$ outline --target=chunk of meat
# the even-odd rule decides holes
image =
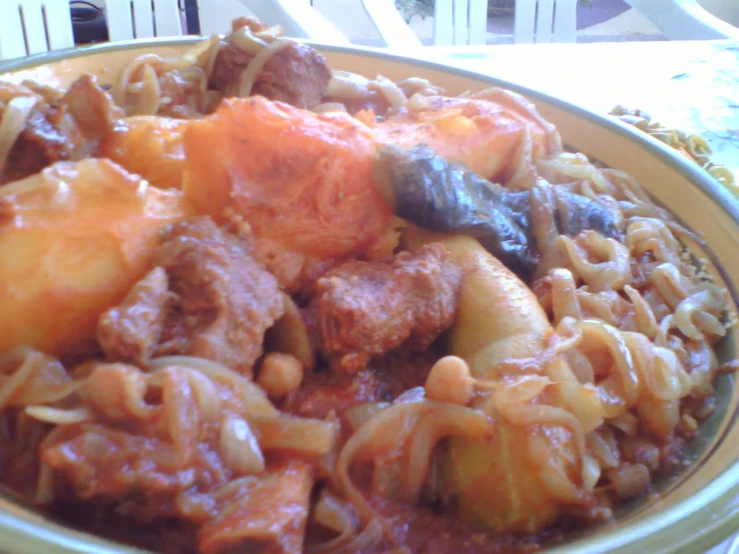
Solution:
[[[162,267],[156,267],[146,277],[134,286],[120,305],[104,312],[98,321],[97,332],[98,341],[107,358],[113,360],[135,361],[138,365],[145,363],[155,350],[164,328],[167,305],[171,298],[168,288],[168,276]]]
[[[329,272],[317,282],[317,292],[309,307],[320,348],[325,355],[335,357],[339,368],[350,373],[363,368],[371,357],[383,354],[405,343],[409,349],[425,350],[442,331],[452,324],[456,312],[461,272],[448,258],[445,248],[438,244],[426,245],[413,253],[401,252],[390,263],[350,261]]]
[[[359,254],[370,248],[393,223],[392,214],[373,183],[375,145],[370,129],[346,114],[317,114],[259,97],[224,100],[215,114],[204,119],[191,122],[184,135],[186,159],[184,189],[186,195],[201,213],[209,214],[219,222],[240,223],[258,239],[270,239],[287,250],[324,259],[346,257]]]
[[[254,261],[245,241],[220,229],[207,216],[183,220],[163,231],[160,244],[153,253],[154,269],[132,289],[121,305],[111,309],[101,316],[98,325],[98,341],[109,360],[144,363],[153,355],[189,355],[213,360],[248,375],[261,352],[265,333],[284,312],[284,297],[275,278]]]
[[[150,255],[157,242],[159,231],[168,224],[188,216],[191,212],[180,191],[164,191],[153,187],[108,160],[87,159],[79,162],[59,162],[37,175],[0,187],[0,340],[0,352],[24,344],[51,354],[62,356],[94,347],[97,321],[103,311],[121,302],[133,285],[146,274]]]
[[[309,466],[298,461],[277,463],[256,479],[244,481],[231,497],[231,503],[214,518],[203,525],[199,534],[199,547],[202,554],[222,554],[240,552],[247,552],[255,554],[300,554],[303,550],[303,542],[313,480]]]
[[[98,86],[96,78],[88,74],[84,74],[70,86],[60,103],[73,118],[83,135],[88,139],[94,142],[100,141],[112,130],[114,125],[124,114],[122,110],[114,105],[113,99],[108,93]],[[94,145],[89,145],[90,150],[94,151]],[[81,157],[86,153],[80,152]]]
[[[377,402],[381,400],[387,400],[381,396],[381,384],[374,372],[367,370],[361,370],[355,376],[339,375],[327,372],[313,373],[307,374],[300,388],[286,399],[284,409],[289,412],[304,417],[325,419],[332,411],[338,415],[348,408],[352,406],[368,402]]]
[[[178,516],[179,512],[176,501],[177,496],[198,484],[223,481],[227,474],[217,457],[209,454],[208,450],[200,451],[192,464],[183,464],[172,443],[151,436],[135,435],[99,424],[65,426],[52,443],[48,441],[41,448],[40,455],[43,462],[63,476],[76,498],[118,504],[118,512],[131,512],[141,519],[149,519]]]
[[[160,343],[156,350],[157,355],[184,354],[206,358],[223,364],[245,374],[250,374],[252,367],[262,352],[264,333],[284,311],[283,295],[275,278],[254,261],[244,240],[222,231],[208,217],[199,217],[177,223],[167,229],[154,256],[155,265],[163,267],[169,277],[169,287],[174,299],[166,317]]]
[[[269,58],[256,79],[251,93],[264,96],[272,100],[284,102],[299,108],[310,109],[320,103],[331,77],[331,71],[324,57],[314,49],[304,44],[292,42]]]
[[[229,36],[218,52],[212,68],[209,84],[209,88],[224,92],[230,87],[235,87],[241,74],[253,56],[232,43]],[[267,30],[267,26],[253,17],[240,17],[232,20],[232,32],[237,32],[244,27],[252,34]]]
[[[209,88],[225,93],[235,90],[238,85],[239,79],[244,70],[253,56],[240,48],[234,44],[225,44],[219,51],[214,62],[209,83]]]
[[[341,374],[325,371],[315,373],[307,371],[299,389],[287,397],[282,407],[286,411],[304,417],[325,419],[331,411],[340,416],[349,407],[369,402],[391,402],[403,393],[413,388],[423,386],[431,368],[443,354],[443,350],[433,345],[429,349],[419,352],[410,352],[401,347],[383,356],[372,360],[367,369],[361,370],[353,375]]]
[[[0,177],[0,183],[6,183],[21,179],[37,173],[56,161],[70,159],[75,143],[69,140],[50,120],[50,110],[42,107],[37,107],[32,110],[27,119],[23,130],[14,143],[8,156],[8,160]]]
[[[122,111],[115,107],[110,96],[97,85],[94,77],[83,75],[59,98],[45,90],[43,95],[24,87],[7,83],[0,85],[0,106],[5,110],[9,101],[15,96],[27,96],[35,99],[35,104],[29,114],[21,131],[10,150],[6,167],[0,169],[0,183],[14,181],[36,173],[55,162],[66,160],[77,160],[89,157],[96,153],[100,142],[112,128],[114,121],[123,115]]]
[[[331,71],[324,57],[312,47],[280,38],[282,47],[267,59],[254,81],[251,90],[251,94],[260,95],[272,100],[284,102],[299,108],[309,109],[320,103],[331,78]],[[238,96],[242,73],[254,57],[234,44],[227,44],[219,52],[214,63],[210,84],[213,89],[222,92],[227,96]]]

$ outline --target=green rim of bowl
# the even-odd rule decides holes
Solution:
[[[548,550],[549,554],[591,554],[597,552],[646,553],[700,553],[717,544],[739,529],[739,459],[698,494],[620,529],[608,531]],[[619,121],[587,110],[550,95],[504,80],[438,63],[367,48],[329,45],[306,41],[320,50],[340,54],[351,54],[402,63],[473,79],[485,84],[510,89],[532,99],[547,103],[593,123],[638,145],[647,153],[672,166],[729,216],[739,227],[739,201],[702,169],[662,143]],[[57,552],[84,552],[104,554],[143,552],[51,522],[33,514],[31,509],[23,509],[17,513],[0,512],[0,527],[4,544],[18,552],[48,551],[55,546]],[[19,59],[0,62],[0,75],[72,58],[149,47],[173,47],[196,44],[203,39],[199,37],[182,37],[139,40],[99,44],[39,54]],[[727,416],[734,424],[739,417],[736,412]],[[719,271],[721,267],[717,260],[712,260]],[[736,304],[736,291],[731,292]]]

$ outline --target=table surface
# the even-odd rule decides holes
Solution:
[[[644,110],[665,126],[703,135],[714,151],[713,161],[731,169],[739,182],[739,41],[659,41],[652,42],[589,43],[585,44],[531,44],[479,46],[428,47],[423,56],[435,61],[503,79],[532,88],[598,113],[606,114],[617,105]]]
[[[730,169],[739,182],[739,41],[661,41],[647,42],[569,44],[530,44],[479,46],[429,47],[424,50],[423,58],[502,79],[537,90],[597,113],[606,114],[617,105],[646,111],[657,121],[668,127],[702,135],[713,149],[713,161]],[[710,550],[707,554],[739,554],[739,535]]]

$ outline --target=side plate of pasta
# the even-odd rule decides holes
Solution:
[[[464,72],[377,52],[306,44],[283,37],[280,29],[244,17],[224,36],[102,45],[0,65],[0,550],[106,552],[336,554],[452,554],[556,552],[702,552],[739,526],[737,303],[739,280],[739,204],[707,175],[659,143],[627,128],[534,91]]]

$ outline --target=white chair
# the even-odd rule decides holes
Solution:
[[[0,0],[0,59],[8,59],[70,47],[74,46],[74,41],[70,11],[69,0]]]
[[[262,21],[271,25],[276,24],[282,26],[287,37],[310,39],[327,44],[349,45],[350,43],[346,36],[333,25],[321,14],[313,8],[308,0],[240,0],[240,3]]]
[[[733,26],[708,12],[695,0],[625,0],[629,4],[647,19],[664,34],[668,40],[699,40],[728,39],[739,40],[739,28]]]
[[[514,43],[531,43],[576,42],[576,8],[577,0],[515,0]]]
[[[576,0],[516,0],[516,7],[514,29],[514,42],[519,43],[546,42],[576,42]],[[486,43],[487,27],[487,0],[436,0],[434,12],[434,31],[433,40],[435,45],[474,45]],[[406,49],[420,46],[420,42],[409,28],[395,7],[393,0],[362,0],[365,10],[388,47]]]
[[[487,28],[487,0],[436,0],[434,10],[433,41],[435,45],[450,45],[485,44]],[[404,48],[420,47],[421,43],[397,10],[393,0],[362,0],[363,6],[388,48]]]
[[[396,8],[393,0],[362,0],[362,4],[366,13],[377,30],[387,47],[394,49],[402,49],[407,51],[410,48],[420,48],[422,45],[419,39],[407,24]]]
[[[105,14],[110,42],[140,38],[145,38],[183,35],[183,24],[177,0],[105,0]]]

